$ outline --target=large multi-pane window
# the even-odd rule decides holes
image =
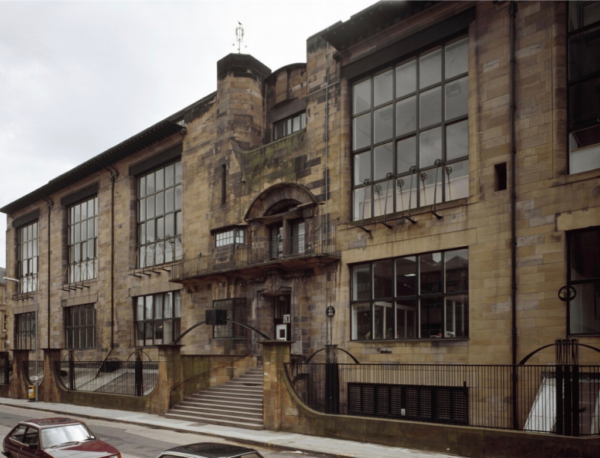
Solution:
[[[68,218],[68,222],[69,230],[68,234],[69,256],[69,282],[72,283],[86,280],[96,278],[98,273],[97,256],[98,212],[98,198],[94,197],[69,207]]]
[[[180,334],[181,328],[181,294],[179,291],[171,292],[135,297],[136,340],[138,346],[148,346],[172,343]]]
[[[15,314],[15,348],[18,349],[31,350],[35,348],[36,328],[35,312],[27,312],[29,313]]]
[[[568,59],[569,135],[568,139],[570,156],[569,169],[571,174],[600,168],[600,125],[598,121],[600,112],[600,99],[599,95],[600,87],[600,2],[580,1],[570,1],[568,5]]]
[[[137,263],[138,267],[144,267],[162,264],[181,259],[182,255],[182,183],[182,164],[180,160],[139,177],[138,182],[138,238]]]
[[[353,220],[359,220],[460,198],[468,197],[468,39],[464,37],[444,44],[398,63],[353,84],[352,125],[353,177]]]
[[[438,252],[378,261],[351,266],[351,340],[422,339],[468,337],[468,248]]]
[[[215,244],[217,248],[224,246],[233,245],[237,245],[244,244],[244,231],[241,227],[228,230],[222,231],[215,233]]]
[[[18,244],[17,249],[19,277],[18,289],[20,293],[29,293],[37,290],[38,272],[38,222],[36,222],[23,226],[18,229]]]
[[[83,305],[73,306],[64,309],[65,321],[65,338],[66,348],[71,349],[90,349],[95,347],[95,341],[96,317],[94,304],[87,304]]]
[[[569,302],[569,334],[600,334],[600,226],[568,233],[568,273],[567,284],[574,290],[575,295]]]
[[[227,311],[227,319],[236,321],[240,323],[246,324],[247,319],[247,302],[245,298],[234,298],[230,299],[217,300],[213,301],[213,309],[223,309]],[[213,326],[213,338],[220,338],[243,339],[247,338],[247,329],[237,324],[228,321],[225,325],[217,325]]]

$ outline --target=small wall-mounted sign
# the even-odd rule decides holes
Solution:
[[[283,317],[283,323],[286,324],[290,324],[291,322],[291,315],[289,314],[284,314]]]
[[[336,312],[334,307],[330,305],[326,309],[326,313],[327,317],[331,317],[330,318],[334,316]]]

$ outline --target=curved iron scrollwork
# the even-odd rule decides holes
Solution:
[[[570,285],[566,285],[562,287],[561,287],[558,292],[558,297],[561,301],[566,302],[573,300],[576,297],[577,293],[576,289],[572,286]]]

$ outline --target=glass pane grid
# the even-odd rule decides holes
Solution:
[[[94,197],[70,207],[68,213],[68,252],[69,260],[68,283],[74,283],[87,280],[92,279],[97,277],[97,256],[98,198]]]
[[[18,229],[18,242],[17,251],[19,278],[18,289],[20,294],[26,294],[37,290],[38,272],[38,257],[39,253],[38,236],[38,221]]]
[[[354,202],[353,219],[357,220],[408,209],[403,194],[407,191],[414,194],[410,204],[411,208],[433,204],[433,199],[428,199],[438,185],[440,192],[434,195],[437,203],[468,196],[468,186],[460,186],[452,195],[442,181],[451,179],[446,174],[447,166],[453,163],[466,162],[468,155],[468,125],[467,121],[468,87],[468,55],[467,38],[463,37],[424,53],[355,84],[353,88],[353,140],[354,161],[353,198]],[[391,182],[393,189],[384,191],[391,196],[389,205],[381,204],[381,183],[391,178],[401,178],[401,182]],[[390,149],[390,161],[381,161],[380,148]],[[436,182],[432,182],[430,175],[438,168],[442,170]],[[407,180],[413,180],[411,189],[407,189]]]
[[[73,349],[88,349],[95,348],[95,331],[96,321],[94,304],[86,304],[84,305],[74,306],[65,308],[65,338],[66,348]]]
[[[182,181],[181,160],[158,169],[138,178],[138,197],[137,266],[141,268],[168,263],[182,258]]]
[[[179,336],[181,328],[181,295],[180,291],[170,292],[144,296],[140,296],[134,299],[135,324],[134,329],[136,346],[148,346],[173,343]]]

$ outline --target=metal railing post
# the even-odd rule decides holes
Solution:
[[[75,390],[75,377],[74,370],[75,372],[74,355],[74,350],[69,350],[68,355],[68,361],[69,373],[68,384],[69,390]]]
[[[140,349],[136,350],[135,369],[135,390],[136,396],[143,396],[143,372],[142,353]]]

